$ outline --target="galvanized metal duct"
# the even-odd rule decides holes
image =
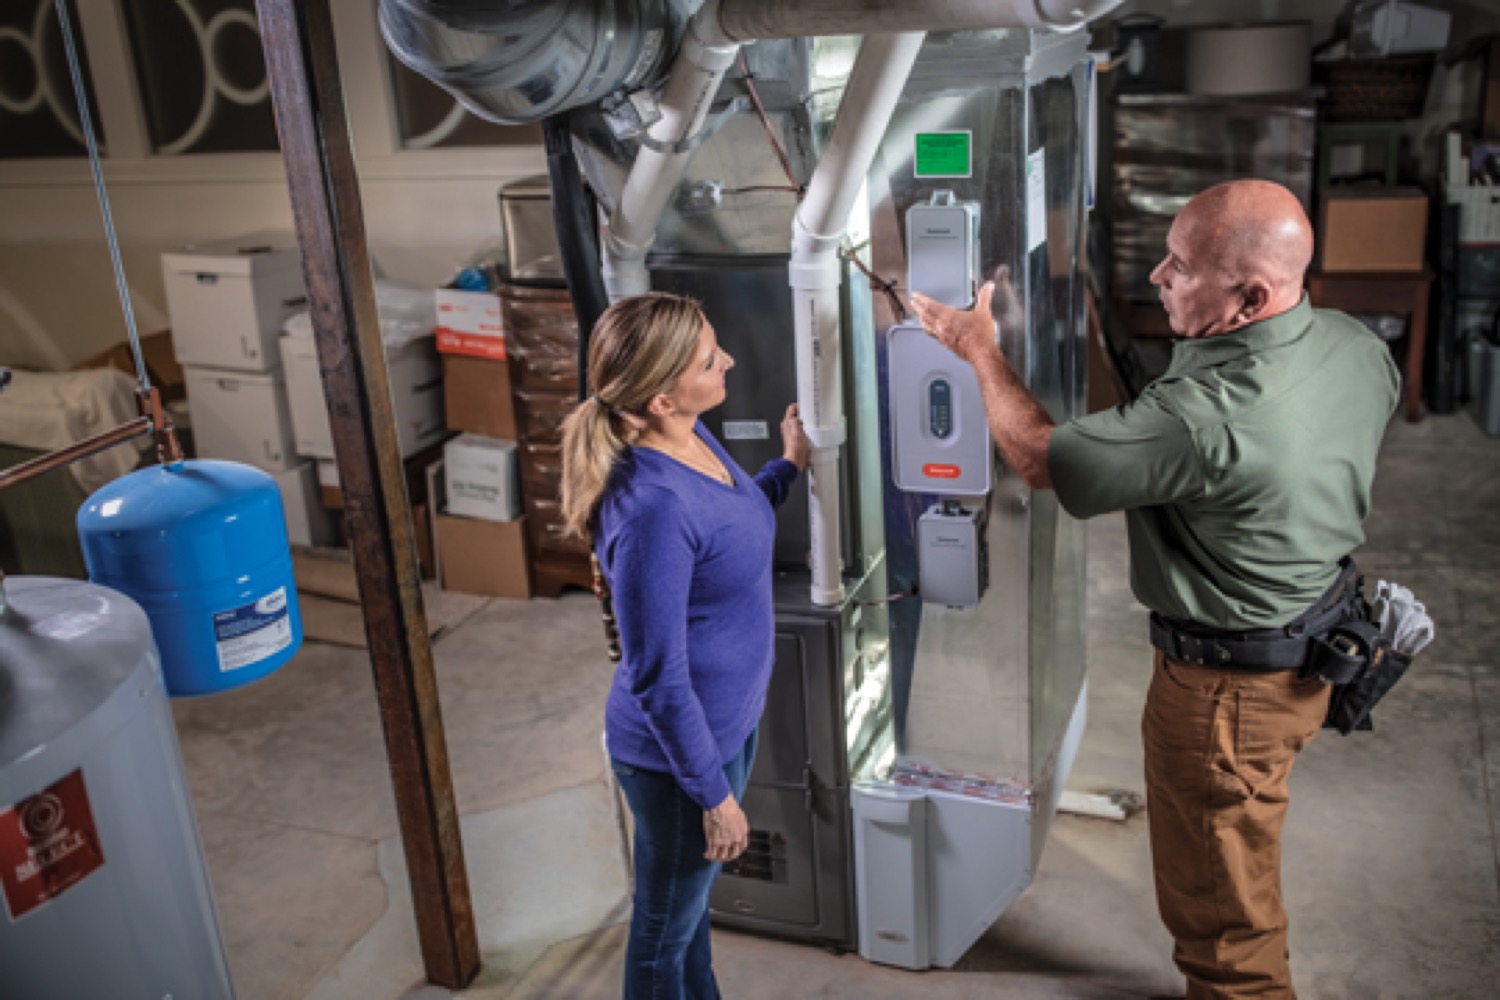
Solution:
[[[761,39],[855,33],[869,35],[921,31],[932,33],[951,31],[1017,27],[1048,31],[1068,31],[1080,28],[1120,4],[1120,0],[923,0],[919,3],[905,0],[722,0],[717,21],[725,38],[743,43]]]
[[[766,39],[857,33],[870,34],[1018,27],[1056,31],[1075,30],[1118,5],[1120,0],[902,0],[727,0],[715,5],[692,0],[379,0],[380,23],[387,45],[403,63],[447,89],[477,115],[502,124],[524,124],[658,83],[690,14],[697,13],[699,40],[709,48]]]
[[[379,0],[381,31],[390,50],[405,64],[451,92],[476,115],[503,124],[528,124],[569,109],[594,103],[612,93],[654,84],[670,55],[685,17],[682,0]]]

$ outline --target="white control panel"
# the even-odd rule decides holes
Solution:
[[[971,607],[979,604],[988,585],[988,555],[981,510],[976,507],[965,507],[952,499],[931,506],[921,517],[918,526],[919,589],[924,601],[954,607]]]
[[[952,495],[984,495],[991,486],[992,445],[978,380],[972,367],[928,335],[914,319],[893,327],[888,336],[890,402],[892,423],[893,477],[897,487],[905,491]],[[911,206],[907,211],[908,288],[962,310],[973,305],[978,267],[979,205],[956,200],[951,191],[939,190],[927,202]]]
[[[907,212],[908,287],[942,303],[962,309],[972,305],[977,284],[978,266],[977,238],[979,230],[980,210],[978,203],[957,201],[952,191],[940,190],[933,193],[929,202],[912,206]]]
[[[990,490],[992,447],[981,394],[975,370],[911,321],[894,327],[888,335],[891,416],[893,439],[893,476],[897,487],[905,491],[952,495],[983,495]]]

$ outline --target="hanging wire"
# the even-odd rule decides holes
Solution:
[[[66,0],[55,0],[71,77],[90,160],[91,169],[104,223],[118,290],[141,391],[145,394],[150,394],[151,385],[141,349],[127,282],[125,276],[112,214],[104,182],[95,133],[75,44],[71,22],[67,12]]]
[[[797,194],[799,201],[805,193],[805,187],[798,181],[789,158],[771,122],[760,98],[742,48],[738,55],[738,67],[752,102],[770,141],[774,152],[788,180]]]
[[[891,310],[898,322],[904,322],[910,314],[897,290],[897,282],[893,279],[882,279],[865,264],[858,255],[857,248],[841,247],[838,252],[841,258],[851,263],[867,277],[871,291],[881,291],[886,297]]]

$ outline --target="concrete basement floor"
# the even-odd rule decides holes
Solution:
[[[609,675],[594,598],[577,593],[556,601],[490,601],[438,637],[434,649],[485,966],[476,984],[459,994],[424,985],[368,658],[362,651],[311,643],[279,675],[239,692],[174,707],[239,1000],[617,997],[629,900],[598,736]],[[1360,562],[1369,575],[1402,581],[1432,609],[1440,638],[1377,713],[1377,733],[1317,739],[1298,762],[1285,838],[1284,886],[1292,924],[1292,962],[1301,996],[1315,999],[1494,998],[1500,974],[1500,655],[1500,446],[1463,414],[1390,426]],[[798,945],[715,931],[716,964],[722,989],[730,998],[1127,998],[1182,991],[1154,910],[1144,815],[1120,823],[1063,815],[1055,823],[1033,885],[954,969],[913,974]],[[1069,786],[1081,790],[1143,787],[1138,721],[1151,668],[1144,613],[1128,592],[1123,518],[1099,518],[1089,528],[1089,725]]]

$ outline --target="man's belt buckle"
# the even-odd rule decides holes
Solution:
[[[1210,657],[1205,655],[1193,656],[1186,655],[1189,649],[1193,649],[1201,654],[1210,649],[1214,651],[1219,662],[1227,665],[1232,657],[1230,651],[1216,641],[1194,637],[1182,632],[1175,633],[1181,658],[1196,665],[1206,666]]]

